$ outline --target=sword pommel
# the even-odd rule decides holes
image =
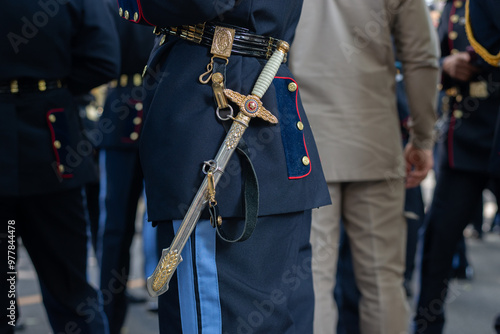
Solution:
[[[289,49],[290,48],[288,43],[286,41],[280,40],[277,45],[277,50],[284,53],[284,54],[288,53]]]

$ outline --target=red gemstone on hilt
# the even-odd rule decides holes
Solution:
[[[257,111],[258,107],[258,105],[256,101],[254,100],[248,100],[246,103],[245,108],[247,112],[251,113],[255,113]]]

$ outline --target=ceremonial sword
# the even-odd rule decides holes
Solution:
[[[201,213],[209,201],[215,194],[215,188],[229,160],[236,148],[251,119],[257,117],[261,118],[273,124],[277,124],[278,120],[272,113],[263,107],[261,100],[275,76],[289,48],[288,42],[280,41],[275,51],[264,67],[258,78],[250,95],[245,96],[229,89],[224,89],[224,94],[239,106],[240,110],[233,122],[230,129],[215,158],[210,164],[210,168],[195,196],[170,246],[162,251],[162,255],[153,273],[147,280],[147,290],[152,297],[159,296],[168,290],[168,284],[178,266],[182,260],[181,252],[199,220]]]

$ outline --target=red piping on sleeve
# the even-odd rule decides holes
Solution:
[[[57,170],[57,171],[62,178],[71,178],[75,175],[71,174],[64,174],[59,171],[60,161],[60,157],[58,152],[54,145],[55,139],[56,141],[55,134],[52,124],[49,119],[49,116],[54,113],[59,112],[63,112],[64,110],[63,108],[59,108],[57,109],[52,109],[47,112],[46,117],[47,122],[49,130],[50,130],[52,146],[56,158]]]
[[[306,151],[306,154],[310,162],[309,165],[309,170],[306,174],[301,176],[289,177],[289,179],[299,179],[303,178],[307,176],[311,173],[312,167],[312,163],[310,158],[309,156],[304,133],[303,135],[303,139],[304,147]],[[298,115],[300,121],[301,121],[301,117],[299,112],[298,101],[298,89],[295,92],[295,99],[297,115]],[[288,77],[274,77],[277,79],[285,79],[293,81],[297,86],[298,87],[298,85],[296,81],[292,78]]]

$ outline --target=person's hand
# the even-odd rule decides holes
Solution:
[[[406,162],[406,188],[412,188],[418,186],[425,178],[432,167],[434,163],[433,159],[432,150],[428,149],[421,149],[415,148],[411,143],[407,143],[404,153]]]
[[[469,81],[474,75],[478,73],[479,69],[475,66],[470,64],[471,58],[469,52],[460,52],[455,54],[445,57],[443,61],[443,71],[447,74],[452,78],[462,81]]]

